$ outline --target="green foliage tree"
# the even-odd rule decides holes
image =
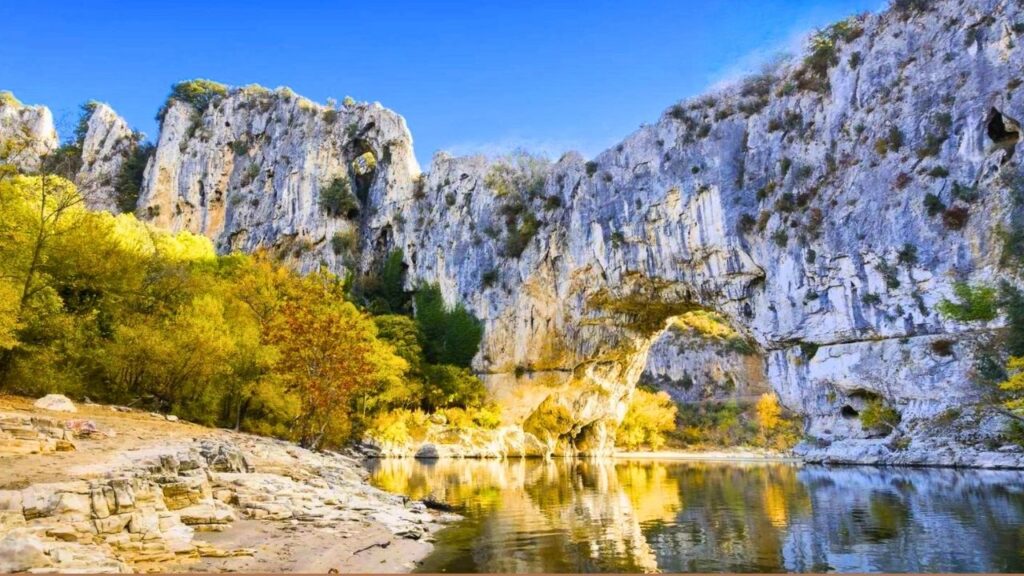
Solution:
[[[427,361],[434,364],[448,364],[464,367],[469,367],[479,348],[483,335],[483,324],[460,304],[450,309],[446,307],[439,287],[435,285],[426,285],[417,290],[414,298],[415,304],[415,318],[422,334],[424,351]]]
[[[114,183],[114,195],[117,208],[122,212],[133,212],[136,208],[143,181],[145,168],[149,159],[155,152],[155,146],[147,142],[137,144],[131,155],[126,159],[119,172]],[[135,134],[136,142],[140,139],[141,135]]]
[[[433,411],[443,408],[469,408],[482,406],[485,402],[487,397],[487,392],[479,378],[466,368],[449,365],[429,365],[424,367],[424,375],[426,383],[424,399],[424,408],[429,411]]]
[[[319,206],[324,213],[336,217],[354,218],[359,215],[360,206],[359,202],[351,191],[351,186],[347,177],[338,177],[331,180],[328,186],[321,190],[319,201]]]

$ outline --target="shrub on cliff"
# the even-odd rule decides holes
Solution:
[[[319,205],[321,211],[333,217],[355,218],[359,214],[360,206],[358,201],[352,192],[349,180],[344,177],[336,177],[331,180],[329,184],[320,190]]]
[[[221,98],[227,96],[229,89],[227,85],[205,79],[194,79],[177,83],[172,86],[170,96],[158,112],[156,119],[161,123],[172,101],[179,101],[191,105],[200,115],[206,111],[209,106]]]
[[[973,286],[962,282],[954,284],[954,294],[958,300],[954,301],[944,299],[938,304],[937,309],[944,317],[961,322],[988,321],[995,319],[998,311],[997,292],[995,288],[988,286]]]
[[[887,404],[880,398],[873,398],[867,401],[866,406],[859,414],[862,427],[866,430],[872,430],[887,433],[895,429],[901,419],[899,412]]]

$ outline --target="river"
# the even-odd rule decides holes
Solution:
[[[511,461],[449,460],[422,462],[409,459],[385,459],[371,464],[372,482],[379,487],[419,499],[429,496],[454,506],[465,519],[438,532],[434,551],[417,570],[425,572],[811,572],[1024,572],[1024,472],[1006,471],[814,466],[782,463],[690,462],[654,460],[515,460]]]

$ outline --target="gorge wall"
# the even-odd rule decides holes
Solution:
[[[1020,226],[1021,122],[1024,117],[1024,7],[1011,0],[944,1],[849,19],[814,36],[808,59],[785,63],[710,95],[671,106],[660,118],[589,161],[572,152],[552,163],[525,156],[496,159],[435,155],[429,172],[420,174],[404,119],[377,104],[317,105],[285,89],[238,88],[201,110],[178,100],[168,102],[136,211],[161,226],[204,233],[223,251],[268,248],[302,268],[369,273],[392,249],[403,249],[408,286],[436,281],[448,302],[462,302],[485,322],[487,332],[475,366],[517,425],[537,410],[565,406],[574,420],[545,438],[555,452],[605,453],[640,375],[676,381],[709,366],[707,345],[671,345],[673,317],[697,309],[716,311],[755,348],[754,362],[724,358],[720,364],[759,391],[766,383],[807,422],[800,453],[812,461],[1024,466],[1024,453],[1001,438],[1007,416],[992,408],[975,377],[976,358],[1002,326],[1002,321],[959,323],[940,316],[935,307],[958,283],[1022,282],[1002,232]],[[864,430],[856,416],[871,398],[881,398],[900,413],[900,424],[885,434]],[[341,211],[324,211],[319,199],[336,182],[346,182],[359,202]],[[37,126],[47,113],[0,105],[0,118]],[[115,117],[90,125],[85,142],[119,122]]]

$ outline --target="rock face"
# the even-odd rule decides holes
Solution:
[[[708,401],[742,400],[753,401],[761,394],[770,391],[764,369],[763,358],[741,339],[710,338],[695,331],[670,325],[652,344],[640,383],[666,391],[678,402],[686,403]]]
[[[0,164],[10,164],[23,171],[32,172],[39,169],[43,157],[58,148],[58,139],[52,115],[49,109],[44,106],[31,106],[20,103],[8,92],[0,92]]]
[[[75,183],[90,209],[97,210],[105,210],[115,213],[119,212],[117,205],[114,187],[124,165],[135,151],[138,145],[138,136],[130,128],[125,120],[114,112],[107,104],[97,103],[90,113],[86,124],[87,128],[82,144],[81,168],[75,178]]]
[[[711,95],[670,107],[659,119],[588,162],[571,152],[552,164],[527,157],[496,159],[435,156],[430,173],[420,176],[403,118],[377,105],[318,106],[286,90],[236,89],[202,111],[177,100],[168,103],[155,156],[147,170],[138,212],[159,225],[207,234],[222,251],[270,249],[301,267],[368,272],[392,249],[403,249],[409,286],[436,281],[449,303],[462,302],[486,323],[485,341],[475,363],[514,425],[557,421],[544,441],[555,453],[607,453],[613,430],[642,374],[666,381],[688,400],[682,376],[696,366],[744,379],[737,388],[756,390],[763,377],[787,407],[805,415],[810,441],[800,451],[809,460],[1022,466],[1024,458],[1000,449],[1003,416],[985,407],[984,390],[973,381],[976,358],[1001,322],[957,324],[935,312],[957,281],[992,284],[1001,279],[1022,283],[1000,233],[1020,225],[1021,121],[1024,117],[1022,8],[1005,0],[939,1],[928,6],[855,18],[822,33],[809,59],[783,65]],[[674,317],[697,308],[715,311],[752,344],[762,368],[734,358],[711,359],[705,345],[673,346],[662,335]],[[871,399],[881,399],[899,411],[902,422],[886,435],[864,430],[857,416]],[[725,376],[708,380],[712,395],[724,393]],[[356,198],[331,204],[346,189]]]
[[[1018,227],[1021,208],[1013,202],[1013,176],[1020,168],[1018,120],[1024,111],[1024,93],[1014,90],[1021,76],[1020,6],[1008,2],[977,1],[968,3],[938,2],[922,13],[887,12],[847,23],[856,31],[835,42],[834,64],[810,82],[806,64],[789,65],[714,95],[672,107],[656,124],[643,128],[589,163],[571,153],[541,172],[540,184],[533,186],[529,168],[475,158],[436,157],[421,197],[389,203],[370,224],[369,246],[390,236],[405,252],[412,280],[438,281],[448,299],[466,302],[488,325],[478,367],[489,372],[548,371],[574,383],[575,398],[560,399],[577,421],[563,436],[568,448],[593,449],[602,422],[619,416],[662,321],[695,305],[718,311],[756,343],[764,358],[768,380],[787,406],[807,416],[807,433],[818,440],[803,448],[804,457],[831,461],[1021,463],[1020,457],[997,452],[1001,415],[954,408],[981,404],[984,391],[971,382],[975,355],[1000,323],[963,325],[942,318],[934,308],[958,281],[989,283],[1020,278],[1008,268],[997,230]],[[869,397],[883,398],[901,413],[902,423],[885,438],[863,429],[855,415]],[[509,213],[536,214],[540,229],[517,258],[510,254]],[[500,183],[509,171],[518,175],[518,198]],[[933,216],[926,203],[932,193],[947,207]],[[937,341],[953,341],[951,355]],[[928,424],[952,418],[944,427]]]
[[[310,270],[323,262],[337,271],[352,263],[355,255],[340,239],[358,237],[359,215],[378,209],[397,195],[409,194],[419,170],[413,155],[411,140],[403,118],[375,104],[353,104],[339,108],[318,105],[283,88],[274,92],[250,86],[236,90],[203,112],[186,103],[172,100],[164,117],[155,156],[148,165],[138,210],[158,225],[205,234],[223,251],[274,248],[278,255],[297,261],[303,270]],[[323,192],[337,180],[357,204],[334,212],[321,201]]]

